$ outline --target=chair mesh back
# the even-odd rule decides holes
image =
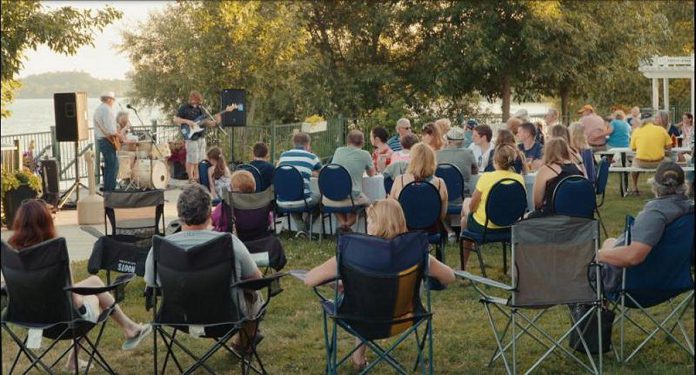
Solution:
[[[232,209],[232,214],[239,238],[243,241],[254,240],[266,236],[269,232],[269,215],[272,210],[272,206],[273,194],[270,189],[264,191],[255,193],[235,193],[227,192],[223,198],[225,202],[231,205]]]
[[[652,249],[646,258],[641,264],[626,269],[625,288],[644,308],[661,303],[683,292],[694,288],[694,282],[691,271],[692,259],[694,248],[694,214],[690,213],[679,218],[671,223],[666,227],[661,239]],[[632,306],[632,302],[627,299],[626,304]]]
[[[242,164],[236,167],[237,170],[244,170],[250,172],[253,176],[255,181],[256,187],[256,191],[258,192],[262,191],[261,188],[263,183],[261,174],[258,168],[250,164]]]
[[[568,176],[561,180],[557,185],[553,193],[553,212],[559,215],[563,215],[588,218],[594,218],[595,200],[595,191],[590,181],[581,176]]]
[[[164,206],[164,190],[148,190],[146,191],[118,191],[104,192],[104,200],[105,214],[111,226],[111,233],[106,234],[119,235],[128,235],[140,238],[137,245],[141,247],[150,247],[152,242],[152,236],[156,234],[163,234],[164,230],[163,214]]]
[[[596,252],[597,226],[594,220],[564,216],[548,216],[521,221],[512,227],[512,248],[515,270],[514,270],[516,290],[511,301],[514,306],[539,306],[588,302],[597,299],[589,281],[589,266],[595,257]]]
[[[448,201],[454,201],[463,199],[464,193],[464,182],[462,174],[458,167],[449,163],[438,164],[435,175],[443,179],[447,188],[448,196]]]
[[[198,167],[199,183],[205,187],[208,191],[210,188],[210,182],[208,176],[208,170],[211,166],[210,162],[207,160],[202,160],[198,165]]]
[[[427,182],[421,181],[413,181],[405,186],[401,191],[399,195],[398,200],[402,207],[405,215],[407,226],[410,230],[417,230],[431,228],[436,224],[440,217],[441,205],[439,192],[435,186]]]
[[[338,307],[338,315],[366,339],[376,339],[390,337],[403,331],[418,321],[426,311],[421,302],[420,295],[420,285],[427,267],[428,251],[427,235],[422,232],[411,232],[396,237],[392,240],[357,234],[349,234],[339,237],[338,250],[338,272],[343,282],[344,292],[343,300]]]
[[[338,164],[328,164],[319,172],[318,183],[321,194],[328,199],[336,201],[341,201],[350,198],[352,190],[352,181],[349,172],[342,166]]]
[[[487,220],[501,227],[508,227],[520,219],[524,214],[527,208],[527,200],[525,188],[522,184],[513,179],[506,178],[499,181],[492,187],[487,198],[486,209]]]
[[[596,194],[599,195],[604,194],[608,180],[609,174],[609,167],[610,167],[608,159],[605,157],[603,157],[600,162],[598,168],[596,183]]]
[[[73,310],[71,294],[62,289],[71,284],[68,253],[65,238],[56,238],[18,251],[12,248],[6,243],[2,241],[2,273],[6,284],[9,300],[4,319],[11,322],[34,324],[47,324],[72,321],[71,314],[78,314]]]
[[[294,167],[287,165],[280,165],[275,170],[273,178],[273,183],[277,201],[298,201],[304,199],[304,181],[299,171]]]
[[[581,152],[581,156],[587,177],[591,184],[591,185],[595,185],[596,174],[594,157],[592,149],[586,149]]]
[[[155,319],[160,323],[175,325],[207,325],[223,323],[237,322],[242,315],[239,309],[238,293],[233,293],[230,287],[232,280],[238,280],[235,270],[235,262],[231,236],[223,235],[189,249],[184,249],[168,241],[163,237],[155,236],[153,242],[153,257],[162,292],[162,304]]]
[[[150,248],[137,245],[142,241],[139,237],[124,235],[111,235],[100,237],[94,244],[88,264],[88,272],[91,274],[96,274],[101,270],[113,271],[123,273],[134,273],[141,277],[144,276],[145,262]]]

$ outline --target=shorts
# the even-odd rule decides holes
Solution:
[[[663,160],[655,161],[650,161],[640,160],[636,158],[634,158],[632,164],[633,167],[649,169],[655,169],[662,161]]]
[[[204,160],[206,156],[206,141],[204,136],[196,140],[189,140],[185,141],[186,153],[186,162],[192,164],[197,164]]]
[[[478,223],[473,216],[473,213],[469,213],[467,220],[467,231],[481,234],[485,231],[490,233],[494,233],[498,231],[504,231],[509,228],[490,228],[486,229],[486,227]]]
[[[361,193],[358,197],[354,197],[351,202],[351,199],[347,199],[340,201],[334,201],[329,199],[325,197],[322,198],[322,203],[331,207],[350,207],[353,203],[357,206],[362,206],[369,205],[370,201],[364,193]]]
[[[89,304],[84,304],[83,307],[85,311],[85,312],[80,314],[80,315],[84,320],[96,323],[99,316],[100,312],[96,311],[93,310],[93,306]]]
[[[603,145],[590,145],[591,148],[593,152],[607,151],[607,145],[605,144]]]

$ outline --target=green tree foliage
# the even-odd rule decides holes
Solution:
[[[109,91],[114,91],[118,97],[124,95],[130,88],[130,81],[117,79],[98,79],[85,72],[51,72],[28,76],[20,80],[21,86],[16,92],[17,99],[32,98],[52,98],[54,92],[81,91],[86,91],[90,97],[95,97],[104,92]]]
[[[13,1],[2,0],[1,23],[2,36],[1,40],[2,88],[2,118],[9,116],[6,106],[14,97],[14,91],[20,84],[14,79],[22,67],[22,63],[25,57],[24,52],[28,49],[36,49],[40,44],[45,44],[54,51],[66,54],[75,54],[79,47],[93,42],[92,30],[101,30],[115,20],[121,17],[122,13],[108,6],[101,10],[96,11],[88,10],[80,10],[66,6],[55,10],[46,10],[38,0]]]

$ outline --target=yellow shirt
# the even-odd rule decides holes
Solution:
[[[630,146],[631,149],[636,151],[635,157],[642,160],[651,161],[656,161],[664,159],[666,146],[671,146],[672,142],[670,137],[667,132],[663,127],[648,123],[642,127],[635,129],[631,135]]]
[[[476,185],[476,190],[481,192],[481,199],[472,217],[482,226],[484,226],[486,222],[486,216],[485,209],[488,196],[491,189],[497,182],[507,178],[516,180],[521,183],[524,188],[524,180],[522,175],[511,171],[501,170],[496,170],[491,172],[486,172],[481,175]],[[501,227],[489,222],[487,228],[499,228]]]

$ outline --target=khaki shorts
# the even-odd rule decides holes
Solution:
[[[655,169],[662,161],[663,160],[657,161],[648,161],[640,160],[636,158],[634,158],[632,164],[633,167],[648,169]]]
[[[340,201],[334,201],[329,199],[325,197],[322,198],[322,203],[329,206],[334,207],[350,207],[353,203],[357,206],[362,206],[370,204],[369,198],[362,193],[356,198],[351,199],[347,199]]]
[[[185,141],[186,153],[186,163],[197,164],[204,160],[206,156],[206,141],[204,136],[196,140],[189,140]]]

